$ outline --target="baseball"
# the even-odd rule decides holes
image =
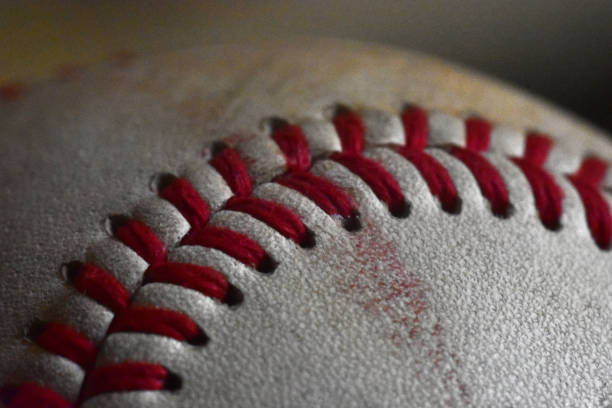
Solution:
[[[417,53],[349,41],[304,39],[219,46],[113,60],[74,72],[72,76],[3,87],[0,96],[1,273],[0,400],[7,407],[410,407],[473,406],[481,407],[608,406],[612,403],[612,300],[610,191],[612,146],[607,135],[535,97],[487,77]]]

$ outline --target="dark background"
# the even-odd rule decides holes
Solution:
[[[542,96],[585,117],[601,127],[612,130],[612,4],[611,0],[563,1],[542,0],[532,1],[451,0],[404,1],[339,0],[246,1],[59,1],[42,2],[0,1],[0,82],[51,76],[56,71],[74,65],[93,63],[118,50],[127,50],[145,53],[212,43],[242,41],[257,38],[268,39],[299,35],[314,35],[356,39],[416,49],[454,61],[505,80]]]

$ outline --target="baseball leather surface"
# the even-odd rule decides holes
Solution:
[[[606,136],[556,108],[492,80],[428,57],[378,46],[339,41],[305,39],[286,42],[209,47],[104,64],[65,78],[34,83],[4,94],[0,103],[1,267],[0,396],[5,406],[100,407],[265,407],[610,406],[612,400],[610,214],[608,189],[612,183],[606,164],[612,157],[612,147]]]

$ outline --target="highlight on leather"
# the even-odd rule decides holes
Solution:
[[[73,328],[61,322],[34,324],[30,331],[31,340],[45,350],[72,361],[83,368],[86,378],[77,401],[67,401],[53,390],[33,382],[6,385],[0,388],[0,400],[9,408],[40,406],[56,408],[73,407],[94,396],[109,392],[149,390],[178,390],[181,385],[180,377],[159,364],[131,361],[96,367],[97,351],[103,344],[95,344]],[[132,295],[111,272],[94,264],[75,261],[64,265],[65,277],[77,292],[94,300],[114,313],[114,317],[106,334],[135,332],[166,337],[203,347],[209,338],[192,318],[179,311],[131,303]],[[141,286],[153,283],[174,285],[193,291],[229,306],[239,305],[244,299],[243,291],[230,283],[223,272],[203,265],[169,262],[166,255],[170,249],[141,221],[124,216],[110,216],[109,220],[110,232],[115,239],[130,248],[149,265],[142,277]],[[209,224],[212,213],[210,206],[186,179],[164,174],[159,180],[158,195],[173,205],[192,227],[176,246],[197,245],[217,250],[260,272],[270,273],[279,265],[263,248],[260,243],[242,233]],[[311,158],[307,139],[300,127],[275,117],[271,122],[271,136],[287,161],[285,172],[270,180],[306,197],[330,216],[341,216],[345,229],[354,230],[360,227],[358,204],[350,194],[323,177],[310,174]],[[222,145],[209,161],[234,194],[219,211],[235,211],[245,213],[268,225],[283,237],[305,247],[315,246],[314,236],[295,212],[280,204],[251,196],[254,187],[248,168],[236,149]],[[380,163],[362,156],[365,146],[365,126],[357,111],[338,104],[331,121],[341,143],[342,151],[331,153],[328,158],[337,162],[362,179],[397,218],[409,216],[410,205],[397,181]],[[404,145],[391,147],[415,166],[444,211],[455,214],[460,213],[461,201],[449,171],[427,151],[429,131],[428,113],[418,106],[406,105],[399,114],[404,133]],[[511,215],[512,206],[506,184],[501,174],[482,154],[490,149],[493,125],[482,117],[465,118],[465,141],[463,146],[443,146],[471,172],[494,215],[505,217]],[[527,134],[523,156],[510,158],[525,176],[532,190],[540,220],[545,227],[552,230],[559,229],[562,211],[563,192],[545,166],[554,143],[546,134],[532,132]],[[609,249],[612,238],[612,216],[601,186],[608,167],[601,159],[587,157],[577,171],[567,177],[578,193],[584,205],[587,223],[594,241],[602,249]]]

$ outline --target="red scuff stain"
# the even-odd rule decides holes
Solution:
[[[84,71],[84,66],[77,64],[61,64],[56,69],[56,78],[66,82],[76,80],[81,76]]]
[[[12,83],[7,83],[0,85],[0,100],[7,102],[15,101],[23,96],[25,92],[25,85],[20,82],[10,82]]]
[[[364,223],[364,231],[358,237],[356,257],[355,261],[359,266],[358,272],[347,282],[337,282],[344,293],[349,294],[373,317],[386,316],[394,323],[394,327],[386,335],[392,344],[398,347],[405,347],[407,343],[412,347],[421,347],[426,350],[429,362],[422,367],[432,366],[441,378],[447,390],[458,390],[459,397],[463,403],[470,403],[471,399],[467,386],[459,376],[457,369],[460,365],[460,361],[455,353],[449,351],[443,337],[443,328],[439,322],[434,324],[431,328],[422,326],[421,317],[428,309],[427,288],[415,274],[407,272],[397,246],[376,224]]]
[[[363,307],[370,314],[374,316],[386,315],[396,325],[388,336],[394,344],[399,345],[406,335],[410,338],[414,338],[421,330],[419,315],[427,308],[426,292],[420,280],[414,275],[407,273],[400,258],[398,249],[394,243],[386,238],[377,225],[367,225],[368,234],[359,234],[359,240],[356,245],[357,251],[355,262],[359,265],[359,270],[344,290],[345,293],[350,293]]]

